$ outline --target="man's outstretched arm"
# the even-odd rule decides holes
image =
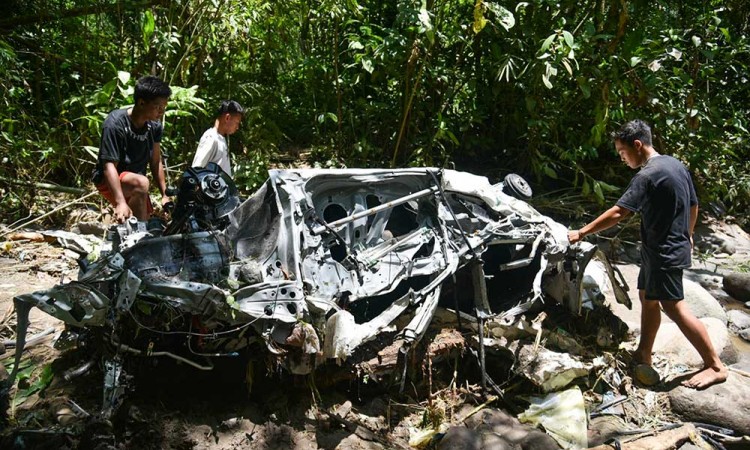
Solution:
[[[571,244],[573,244],[581,240],[587,235],[593,234],[610,228],[618,223],[623,219],[631,215],[632,211],[617,205],[615,205],[603,213],[593,221],[578,230],[568,230],[568,237]]]

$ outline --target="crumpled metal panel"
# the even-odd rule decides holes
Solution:
[[[55,286],[49,290],[20,295],[16,299],[35,306],[50,315],[70,324],[78,326],[98,326],[103,325],[110,303],[109,298],[94,288],[80,282],[73,281],[67,284]]]
[[[587,243],[569,247],[566,227],[542,215],[527,203],[505,194],[501,184],[491,185],[486,178],[457,171],[419,168],[415,169],[331,170],[271,170],[268,181],[255,195],[226,216],[226,229],[162,236],[129,235],[124,227],[119,240],[128,244],[89,266],[76,282],[42,292],[16,297],[76,326],[103,325],[112,298],[117,311],[112,320],[135,320],[135,314],[149,314],[134,307],[139,301],[168,305],[169,314],[188,316],[186,336],[194,336],[193,323],[203,330],[199,340],[213,349],[229,351],[247,346],[252,333],[294,373],[307,373],[315,367],[318,350],[327,358],[345,359],[358,347],[392,326],[400,316],[410,319],[399,334],[407,346],[418,343],[436,311],[444,281],[471,263],[485,265],[479,276],[494,278],[496,295],[481,306],[483,316],[505,317],[520,314],[540,299],[554,299],[578,314],[583,298],[595,299],[598,280],[615,278],[610,265],[588,264],[597,249]],[[212,330],[235,332],[236,336],[210,338]],[[151,350],[130,348],[132,354],[151,354]],[[152,327],[160,318],[149,317]]]

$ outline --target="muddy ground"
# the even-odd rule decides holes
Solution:
[[[508,396],[501,400],[479,387],[480,379],[475,357],[468,350],[459,348],[443,361],[414,360],[408,368],[412,373],[402,392],[389,376],[377,381],[332,366],[316,377],[290,376],[260,358],[248,370],[248,362],[240,359],[219,360],[213,371],[204,372],[170,360],[154,359],[134,361],[127,367],[129,391],[126,402],[109,422],[97,418],[102,398],[102,370],[96,363],[83,375],[67,380],[65,374],[87,362],[87,349],[72,348],[62,352],[51,345],[64,327],[61,322],[34,308],[29,332],[30,336],[52,327],[55,331],[26,352],[22,363],[24,378],[11,393],[3,430],[0,434],[0,448],[235,449],[244,448],[273,449],[353,449],[410,448],[409,441],[418,430],[441,424],[459,424],[476,408],[495,408],[515,415],[528,405],[524,397],[538,393],[532,385],[496,370],[495,380]],[[14,340],[15,317],[12,311],[12,297],[19,294],[43,289],[77,277],[76,255],[52,243],[22,240],[4,242],[0,252],[0,339]],[[665,394],[638,387],[635,383],[624,383],[630,401],[625,416],[632,428],[656,429],[670,422],[680,422],[670,413]],[[602,402],[602,394],[596,390],[596,375],[578,381],[590,407]],[[13,349],[9,348],[0,358],[7,371],[12,361]],[[425,340],[428,345],[440,331],[438,327]],[[701,263],[721,265],[721,258]],[[741,267],[748,262],[731,260],[731,264]],[[466,332],[462,337],[468,341],[472,333]],[[597,443],[590,435],[589,445]]]

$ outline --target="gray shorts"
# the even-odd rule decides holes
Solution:
[[[642,265],[639,273],[637,286],[639,290],[645,290],[645,300],[655,300],[676,301],[684,299],[683,279],[683,269],[652,269],[645,264]]]

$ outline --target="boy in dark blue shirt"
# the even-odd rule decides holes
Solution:
[[[681,162],[670,156],[658,154],[653,147],[650,127],[642,121],[634,120],[627,123],[613,135],[615,146],[622,160],[631,168],[640,170],[632,179],[626,191],[614,206],[581,229],[568,231],[570,243],[577,242],[587,235],[608,229],[635,212],[641,213],[642,264],[638,280],[639,294],[642,306],[640,341],[633,357],[636,362],[651,366],[653,345],[661,322],[660,305],[669,318],[673,320],[704,361],[704,367],[682,383],[686,387],[703,389],[726,380],[727,370],[716,353],[703,323],[692,314],[684,301],[682,278],[684,268],[690,268],[693,233],[698,214],[698,203],[690,174]]]

